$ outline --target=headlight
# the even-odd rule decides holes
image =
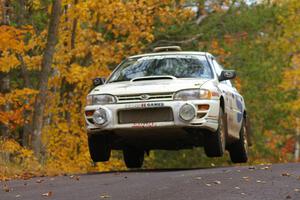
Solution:
[[[188,90],[184,90],[177,92],[174,96],[174,100],[185,100],[183,101],[190,100],[206,99],[210,99],[211,97],[211,92],[209,90],[203,89],[192,89]]]
[[[111,95],[103,94],[99,94],[101,95],[88,95],[87,98],[87,105],[100,105],[111,104],[116,102],[116,99]]]
[[[196,115],[196,111],[194,107],[195,106],[193,106],[190,104],[185,104],[180,108],[179,113],[179,115],[182,120],[187,121],[191,121]]]
[[[93,120],[96,124],[101,125],[105,124],[108,120],[107,114],[105,110],[101,108],[100,108],[96,110],[93,115]]]

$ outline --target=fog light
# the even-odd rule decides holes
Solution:
[[[93,120],[96,124],[101,125],[105,124],[107,121],[108,120],[106,111],[104,109],[100,108],[96,110],[93,115]]]
[[[190,120],[194,119],[195,115],[196,115],[196,111],[194,107],[195,106],[193,106],[190,104],[185,104],[180,108],[179,113],[179,115],[182,120],[187,121],[192,121]]]

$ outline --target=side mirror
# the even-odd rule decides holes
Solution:
[[[236,72],[233,70],[224,70],[220,73],[222,74],[218,77],[219,81],[221,81],[233,79],[236,77]]]
[[[93,86],[95,87],[101,85],[103,85],[105,82],[107,80],[103,77],[99,78],[97,78],[93,79]]]

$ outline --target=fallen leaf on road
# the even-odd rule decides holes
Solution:
[[[45,180],[42,179],[39,179],[35,182],[37,183],[41,183]]]
[[[266,166],[259,169],[265,170],[268,170],[269,168],[270,167]]]
[[[250,166],[248,169],[252,170],[257,169],[253,166]]]
[[[200,180],[203,178],[201,177],[197,177],[194,179]]]
[[[210,184],[206,183],[208,184],[204,184],[209,187],[212,185]]]
[[[281,176],[287,176],[288,177],[292,175],[286,172],[281,174],[283,175]]]
[[[221,184],[221,181],[215,180],[217,181],[212,182],[215,184]]]
[[[241,188],[239,187],[233,187],[238,190]]]
[[[41,194],[43,195],[41,196],[50,197],[52,196],[52,192],[50,191],[46,193]]]
[[[288,196],[287,194],[286,199],[291,199],[292,198],[289,194]]]
[[[17,196],[16,194],[16,198],[18,198],[22,196],[18,194]]]
[[[103,195],[101,195],[100,198],[110,198],[112,196],[105,194]]]
[[[4,184],[3,189],[3,191],[8,192],[10,192],[11,191],[7,184]]]
[[[75,178],[78,182],[80,180],[80,176],[76,176]]]
[[[266,183],[266,181],[258,180],[255,182],[260,183]]]
[[[296,192],[300,192],[300,189],[297,188],[293,190]]]
[[[247,195],[245,193],[241,193],[241,195]]]

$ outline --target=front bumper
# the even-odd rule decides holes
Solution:
[[[87,127],[87,131],[89,134],[104,131],[109,131],[127,129],[142,129],[177,128],[198,128],[207,129],[211,131],[216,131],[218,127],[218,118],[220,105],[219,100],[194,100],[192,101],[161,101],[157,102],[137,103],[110,104],[108,105],[94,105],[86,106],[85,111],[86,115],[85,116]],[[118,116],[118,111],[122,110],[135,109],[153,108],[154,107],[168,107],[172,109],[173,115],[173,120],[166,122],[158,122],[136,123],[129,123],[123,124],[119,123]],[[181,119],[179,115],[179,111],[182,106],[187,103],[194,105],[197,113],[196,117],[190,121],[185,121]],[[108,122],[101,126],[94,123],[92,119],[92,115],[87,115],[88,111],[90,113],[100,108],[107,110]],[[200,109],[199,105],[209,105],[209,109]]]

